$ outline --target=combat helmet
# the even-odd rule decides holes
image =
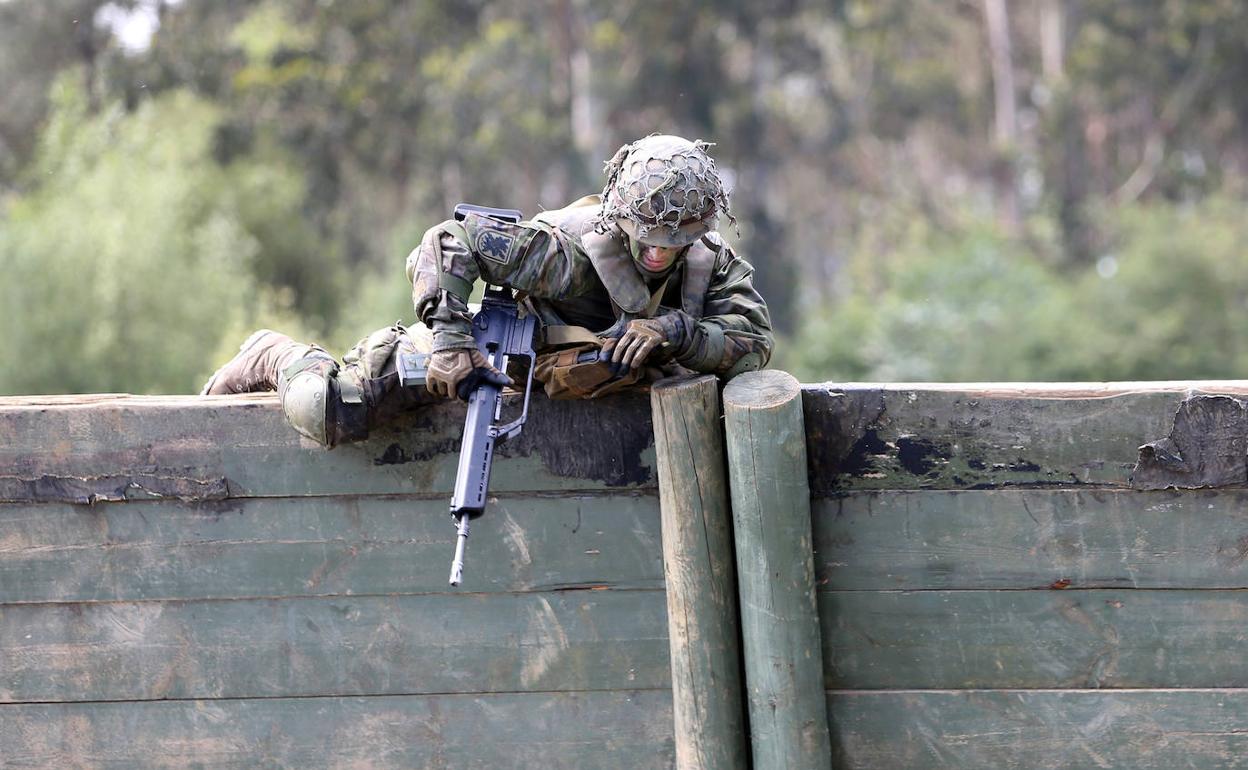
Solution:
[[[678,136],[654,134],[621,147],[606,164],[607,182],[602,194],[603,206],[601,223],[614,222],[633,240],[646,244],[667,247],[685,247],[713,229],[721,212],[735,222],[728,210],[728,197],[714,162],[705,151],[712,144],[700,140],[692,142]]]

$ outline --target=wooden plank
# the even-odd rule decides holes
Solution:
[[[820,631],[815,596],[809,493],[800,386],[790,374],[775,370],[745,373],[731,380],[722,393],[737,566],[752,757],[755,770],[787,768],[827,768],[830,750],[821,687]]]
[[[0,500],[83,502],[161,497],[216,500],[220,497],[397,493],[448,497],[453,487],[464,414],[463,404],[449,403],[422,408],[377,431],[366,441],[328,451],[297,435],[285,422],[274,394],[215,397],[118,397],[89,399],[82,404],[11,399],[0,402]],[[646,395],[631,394],[590,402],[553,402],[535,395],[527,427],[518,438],[500,444],[491,480],[493,493],[610,489],[655,489],[653,438]]]
[[[1243,393],[1243,383],[1132,383],[1097,385],[1058,384],[1050,387],[1034,385],[828,384],[805,387],[804,398],[812,492],[819,498],[842,490],[940,488],[999,488],[1005,486],[1128,486],[1140,445],[1169,436],[1177,409],[1190,387],[1204,392]]]
[[[650,393],[659,469],[664,570],[666,583],[677,764],[683,770],[744,770],[749,763],[741,673],[742,666],[733,545],[733,530],[717,377],[706,375],[694,378],[670,379],[656,385]]]
[[[861,492],[815,503],[813,523],[817,572],[821,586],[828,589],[933,589],[1083,587],[1248,588],[1248,490],[1142,492],[1101,490],[1001,490],[971,491]]]
[[[825,683],[828,688],[871,689],[1248,687],[1248,591],[1067,590],[1063,591],[997,591],[831,592],[819,594],[825,662]]]
[[[1242,768],[1248,766],[1248,692],[1236,689],[1211,690],[1055,691],[973,691],[829,692],[827,709],[834,738],[834,767],[852,769],[904,768],[911,770],[962,768],[992,768],[996,770],[1072,770],[1114,768],[1137,770],[1175,770],[1179,768]]]
[[[632,692],[410,696],[119,703],[16,705],[0,706],[0,740],[6,767],[227,768],[365,768],[388,767],[476,769],[509,768],[542,768],[550,770],[608,770],[673,766],[670,695],[667,691]]]
[[[154,501],[77,506],[66,504],[0,504],[0,603],[407,593],[447,590],[445,570],[453,553],[454,533],[446,501],[397,497],[235,499],[200,503]],[[502,497],[474,525],[472,545],[476,564],[465,589],[476,591],[538,590],[589,585],[661,589],[663,585],[658,504],[654,496],[588,496],[574,497]]]
[[[0,607],[0,644],[5,663],[0,668],[0,702],[276,697],[311,695],[361,695],[509,691],[553,691],[668,688],[670,684],[664,592],[588,590],[525,594],[477,594],[220,601],[21,605]]]

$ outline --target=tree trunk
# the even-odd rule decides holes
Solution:
[[[1019,222],[1019,215],[1013,156],[1017,149],[1018,131],[1014,76],[1012,62],[1012,48],[1008,12],[1005,0],[983,0],[994,92],[994,145],[995,155],[993,172],[1001,222],[1008,228],[1015,230]]]

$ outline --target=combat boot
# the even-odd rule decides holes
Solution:
[[[312,351],[322,351],[319,347],[298,343],[286,335],[266,329],[262,329],[252,334],[240,347],[239,353],[212,375],[202,389],[200,395],[217,395],[267,391],[278,390],[278,378],[281,371]]]

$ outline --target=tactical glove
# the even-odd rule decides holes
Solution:
[[[490,365],[478,348],[456,348],[435,352],[431,355],[426,381],[426,387],[430,393],[445,398],[455,397],[462,401],[466,401],[476,387],[483,382],[501,387],[513,384],[513,380],[504,373]]]
[[[640,367],[654,350],[664,343],[678,347],[684,340],[685,328],[676,312],[656,318],[631,320],[624,326],[622,335],[617,339],[608,339],[604,344],[600,358],[605,361],[609,355],[610,361],[621,369],[627,368],[636,369]]]

